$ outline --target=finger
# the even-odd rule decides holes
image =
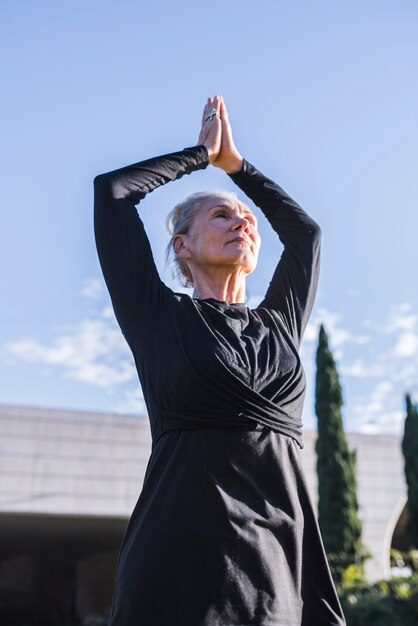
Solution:
[[[226,105],[223,102],[221,109],[221,114],[223,129],[228,137],[232,140],[232,130]]]
[[[229,119],[227,108],[223,98],[221,98],[221,102],[220,109],[222,117],[226,119],[226,120],[230,120]]]
[[[222,120],[224,124],[224,126],[230,128],[230,123],[228,111],[224,102],[222,100],[221,112]]]
[[[221,102],[221,96],[217,95],[216,95],[213,102],[213,108],[215,108],[217,114],[220,114]]]
[[[203,122],[204,120],[204,119],[207,115],[212,105],[212,98],[210,97],[208,98],[203,110]]]
[[[210,98],[208,98],[203,110],[202,119],[202,125],[205,121],[205,117],[207,116],[210,105],[212,99]]]
[[[215,121],[216,122],[220,122],[220,96],[216,95],[213,99],[210,97],[210,102],[207,107],[207,111],[203,121],[207,124],[211,124]]]
[[[203,123],[210,123],[214,121],[214,116],[210,117],[213,112],[218,116],[216,118],[219,122],[220,110],[220,102],[221,100],[218,95],[213,98],[209,98],[203,114]]]
[[[203,115],[203,124],[207,123],[209,120],[207,119],[211,112],[214,107],[213,106],[213,98],[208,98],[208,101],[205,107]]]

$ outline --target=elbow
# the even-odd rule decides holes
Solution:
[[[95,188],[101,184],[103,179],[105,176],[105,174],[100,174],[96,176],[95,177],[93,182],[94,188]]]
[[[315,224],[314,235],[315,239],[319,242],[321,241],[322,234],[322,230],[320,226],[316,223]]]
[[[94,188],[95,191],[99,191],[105,187],[109,187],[109,180],[107,174],[100,174],[95,177],[93,182]]]
[[[313,220],[311,218],[308,231],[311,239],[312,241],[313,242],[319,245],[321,241],[322,233],[321,227]]]
[[[113,178],[107,174],[100,174],[95,177],[93,182],[94,186],[94,192],[95,198],[108,199],[115,199],[116,195],[115,182]]]
[[[312,251],[313,257],[318,257],[320,253],[322,232],[320,227],[313,219],[308,230],[309,234],[309,245]]]

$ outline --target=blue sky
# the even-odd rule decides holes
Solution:
[[[418,215],[416,183],[418,167],[418,8],[415,2],[249,2],[245,0],[213,4],[205,2],[96,1],[64,3],[21,1],[0,6],[2,165],[0,172],[2,191],[0,265],[2,292],[0,351],[0,403],[125,412],[143,412],[144,408],[132,359],[114,319],[97,260],[92,227],[92,180],[96,174],[158,154],[196,144],[202,107],[208,95],[222,94],[228,106],[236,142],[244,156],[286,189],[321,225],[324,237],[318,297],[301,351],[309,385],[303,418],[307,427],[313,427],[314,358],[319,324],[324,322],[338,366],[344,393],[344,417],[347,430],[367,432],[402,432],[405,391],[418,398],[418,295],[416,282]],[[221,187],[234,190],[233,182],[214,167],[153,192],[140,207],[161,273],[173,288],[169,269],[164,267],[165,215],[173,204],[192,191]],[[259,266],[247,284],[253,303],[263,295],[282,248],[266,222],[261,219],[262,247]]]

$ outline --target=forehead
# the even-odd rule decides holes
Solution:
[[[203,203],[201,208],[205,210],[205,211],[209,211],[213,208],[218,207],[224,207],[228,208],[232,210],[238,209],[239,213],[244,215],[249,214],[255,217],[253,212],[245,203],[231,197],[225,196],[215,196],[206,199]]]

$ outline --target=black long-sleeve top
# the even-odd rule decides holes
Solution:
[[[134,356],[148,409],[154,441],[163,432],[181,422],[193,428],[215,424],[238,428],[248,426],[249,419],[293,437],[302,445],[301,415],[306,382],[298,354],[300,342],[314,302],[319,269],[320,227],[277,185],[245,160],[240,172],[230,178],[259,206],[284,244],[284,250],[264,299],[256,309],[250,310],[243,304],[228,304],[211,299],[197,300],[170,290],[161,280],[156,269],[149,243],[135,205],[157,187],[208,165],[207,151],[204,145],[147,160],[95,178],[95,232],[100,261],[118,322]]]

